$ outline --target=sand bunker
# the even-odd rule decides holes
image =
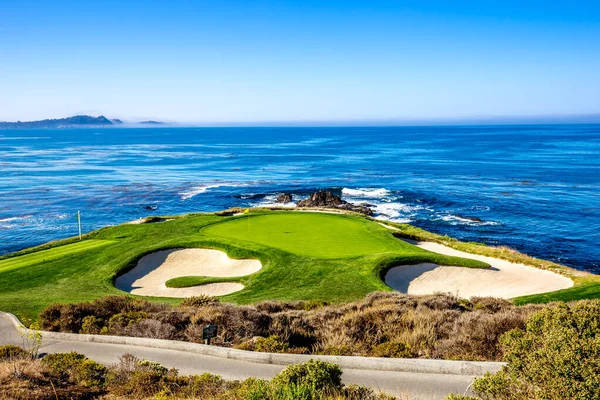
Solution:
[[[401,292],[412,294],[431,294],[439,292],[449,292],[464,298],[469,298],[473,296],[490,296],[504,298],[510,298],[553,291],[573,287],[573,281],[569,278],[556,273],[521,264],[513,263],[504,260],[462,252],[440,244],[428,242],[410,242],[423,249],[442,254],[479,260],[493,266],[489,269],[479,269],[429,264],[408,265],[393,267],[386,274],[385,281],[390,287]]]
[[[115,286],[119,289],[136,295],[149,296],[182,298],[201,295],[220,296],[232,293],[244,289],[243,285],[239,283],[227,282],[206,284],[198,286],[183,288],[168,288],[165,284],[168,280],[179,277],[190,276],[233,277],[250,275],[260,270],[262,266],[258,260],[245,259],[241,260],[230,259],[223,251],[204,249],[170,249],[149,254],[140,259],[136,267],[116,279]]]

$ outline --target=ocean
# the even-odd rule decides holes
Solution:
[[[351,202],[372,204],[378,218],[410,223],[431,231],[465,240],[512,247],[522,252],[600,274],[600,125],[531,125],[525,126],[400,127],[325,127],[181,128],[177,127],[32,130],[0,130],[0,255],[78,234],[76,215],[80,209],[84,232],[152,215],[169,215],[219,210],[235,206],[250,207],[273,204],[278,193],[289,192],[298,200],[318,189],[331,190]]]

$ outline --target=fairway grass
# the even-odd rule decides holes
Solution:
[[[0,272],[5,272],[17,268],[21,268],[32,265],[52,261],[70,255],[91,250],[97,248],[111,244],[114,241],[104,240],[88,240],[84,241],[65,245],[24,255],[19,257],[11,258],[0,260]]]

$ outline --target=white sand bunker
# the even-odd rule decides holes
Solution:
[[[408,265],[393,267],[386,273],[385,283],[394,289],[405,293],[422,295],[442,292],[455,294],[464,298],[469,298],[473,296],[488,296],[504,298],[510,298],[553,291],[568,288],[574,285],[570,278],[548,271],[499,259],[462,252],[440,244],[428,242],[410,242],[421,248],[441,254],[479,260],[491,265],[492,269],[479,269],[429,264]]]
[[[140,259],[136,267],[116,279],[115,286],[119,289],[136,295],[149,296],[182,298],[201,295],[220,296],[232,293],[244,289],[242,284],[232,282],[212,283],[186,288],[168,288],[165,283],[170,279],[187,276],[232,277],[251,275],[262,268],[260,261],[248,259],[240,260],[230,259],[223,251],[204,249],[171,249],[148,254]]]

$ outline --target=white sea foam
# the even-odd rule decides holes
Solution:
[[[13,221],[23,220],[32,218],[34,216],[32,215],[25,215],[27,216],[12,217],[4,218],[0,218],[0,223],[5,223]]]
[[[342,194],[349,197],[375,198],[382,198],[388,196],[390,193],[390,191],[384,188],[359,188],[355,189],[349,188],[342,188]]]
[[[384,203],[376,204],[372,207],[376,214],[376,218],[379,219],[391,220],[396,222],[407,223],[412,221],[411,217],[415,215],[417,211],[423,208],[422,206],[414,206],[407,204],[401,203],[391,202],[389,203]]]
[[[192,198],[207,191],[212,188],[216,188],[221,186],[223,185],[198,185],[200,186],[195,186],[185,191],[179,193],[180,196],[182,201],[184,201]]]
[[[261,199],[263,200],[254,206],[257,207],[271,207],[273,206],[289,208],[294,208],[297,206],[295,202],[282,203],[278,203],[276,200],[278,196],[279,195],[268,195]]]
[[[440,220],[447,222],[452,225],[460,225],[481,226],[493,226],[500,225],[500,223],[493,221],[479,221],[455,215],[449,214],[451,215],[443,215],[439,216]]]
[[[33,215],[24,215],[26,216],[10,217],[4,218],[0,218],[0,229],[8,229],[15,228],[23,226],[23,223],[17,221],[24,221],[33,218]]]

